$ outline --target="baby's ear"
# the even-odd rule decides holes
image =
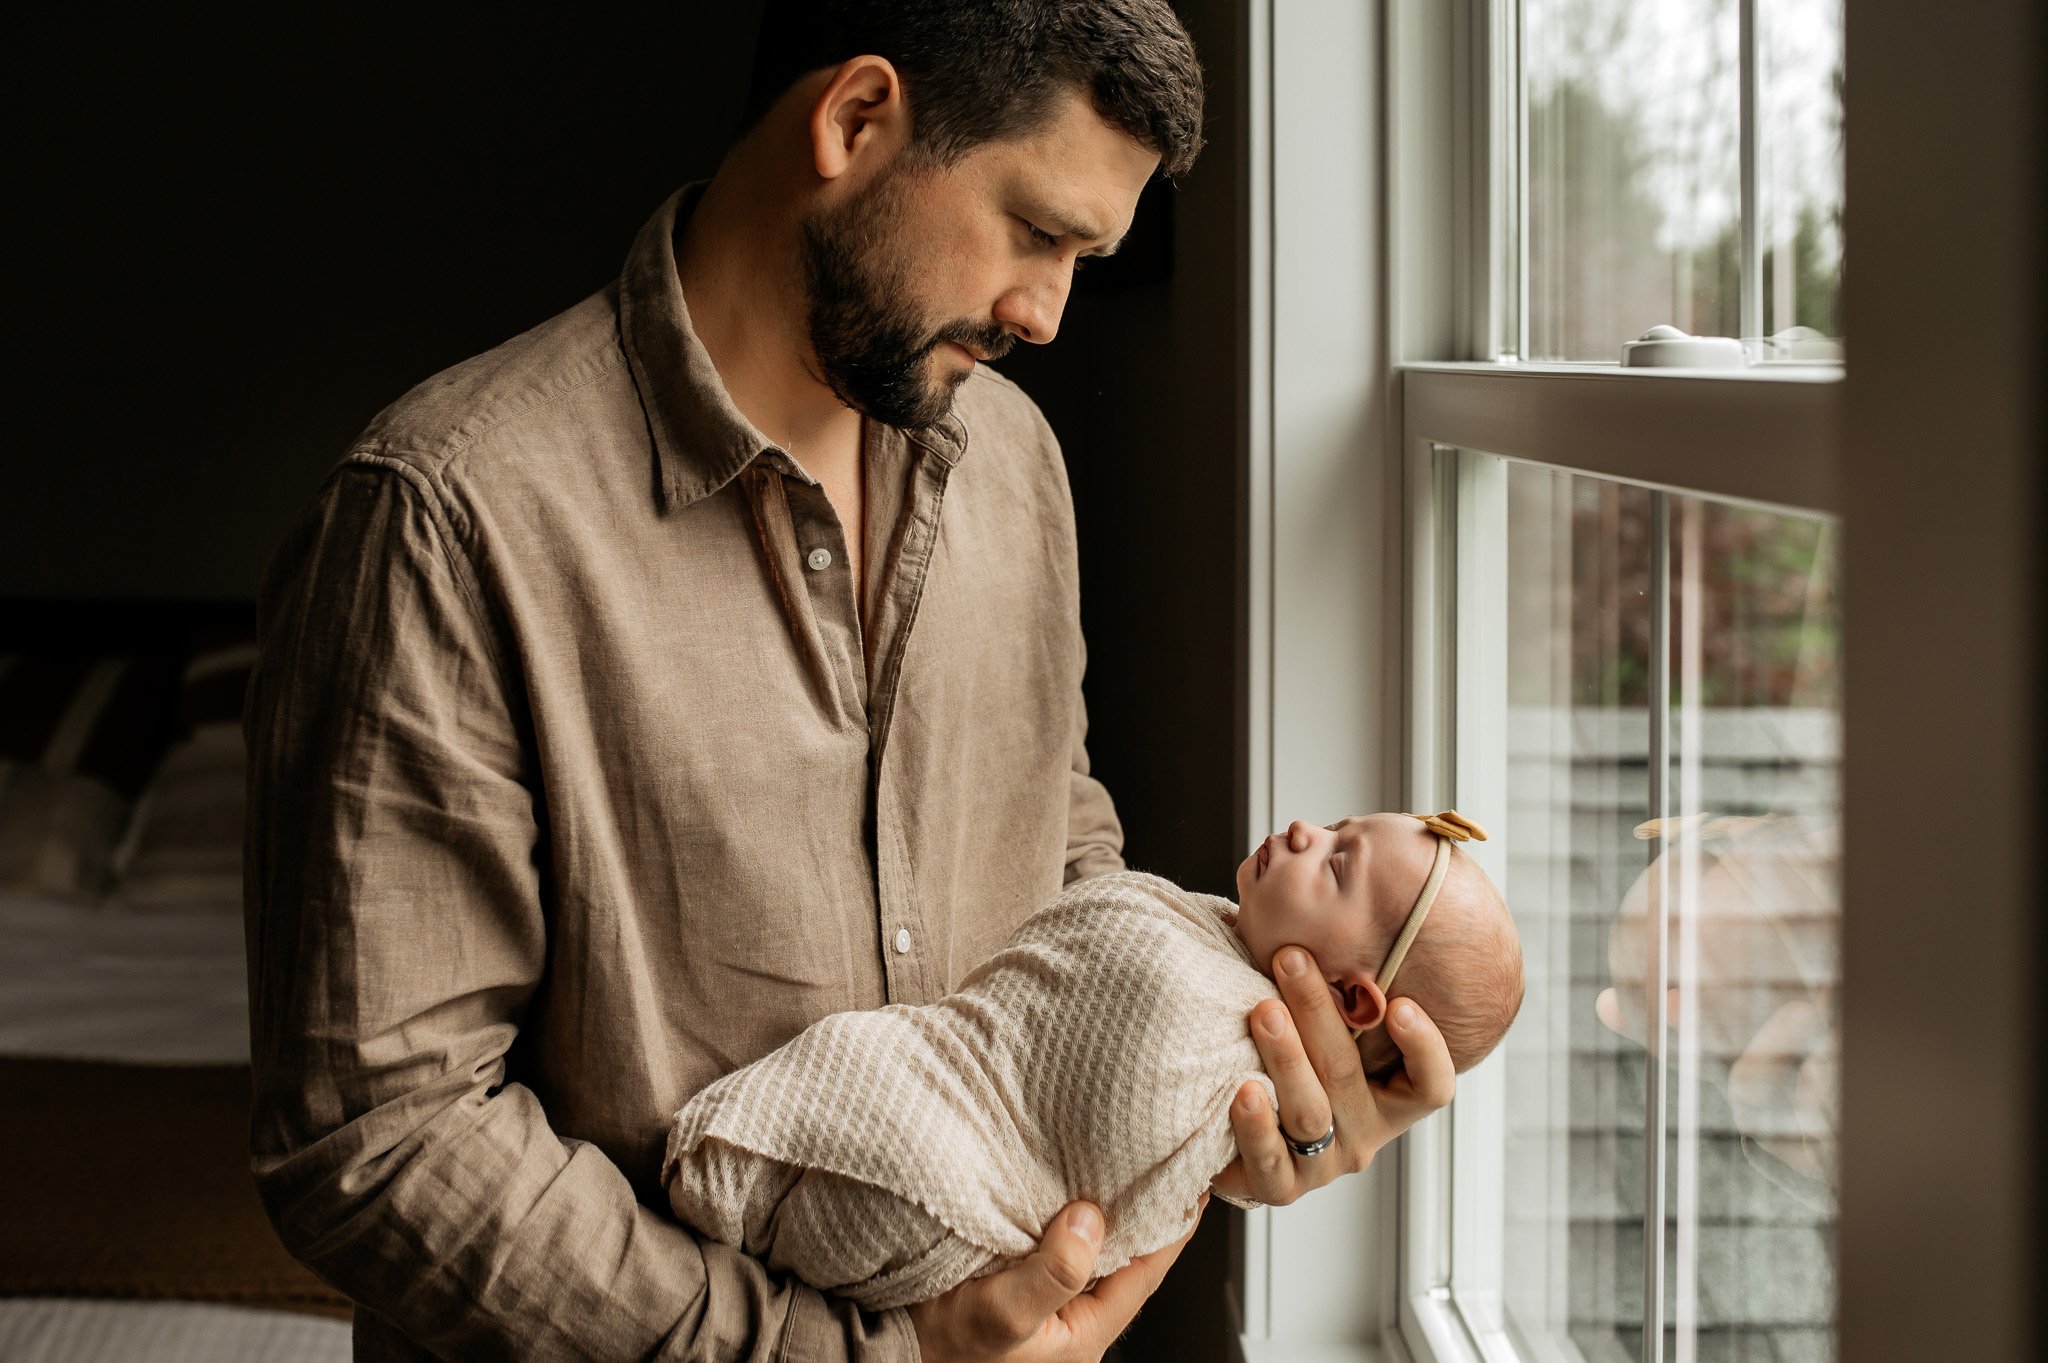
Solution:
[[[1348,1026],[1355,1031],[1379,1025],[1386,1017],[1387,1000],[1377,981],[1364,971],[1348,971],[1331,982],[1333,1000]]]

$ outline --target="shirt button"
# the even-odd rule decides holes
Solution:
[[[895,950],[900,954],[906,954],[910,951],[912,943],[911,934],[907,928],[899,928],[894,939]]]
[[[832,554],[828,549],[820,547],[812,550],[807,558],[808,566],[815,571],[821,571],[829,567],[833,560]]]

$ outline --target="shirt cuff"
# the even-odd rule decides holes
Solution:
[[[842,1299],[801,1287],[791,1305],[776,1363],[921,1363],[921,1356],[908,1310],[899,1308],[869,1313]]]

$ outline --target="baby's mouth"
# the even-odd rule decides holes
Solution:
[[[1255,861],[1255,879],[1261,877],[1270,864],[1270,839],[1261,842],[1254,855]]]

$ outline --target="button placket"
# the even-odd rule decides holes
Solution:
[[[850,574],[844,571],[843,529],[822,487],[814,481],[788,481],[799,580],[812,604],[841,695],[848,699],[847,721],[865,725],[868,684],[864,639]]]

